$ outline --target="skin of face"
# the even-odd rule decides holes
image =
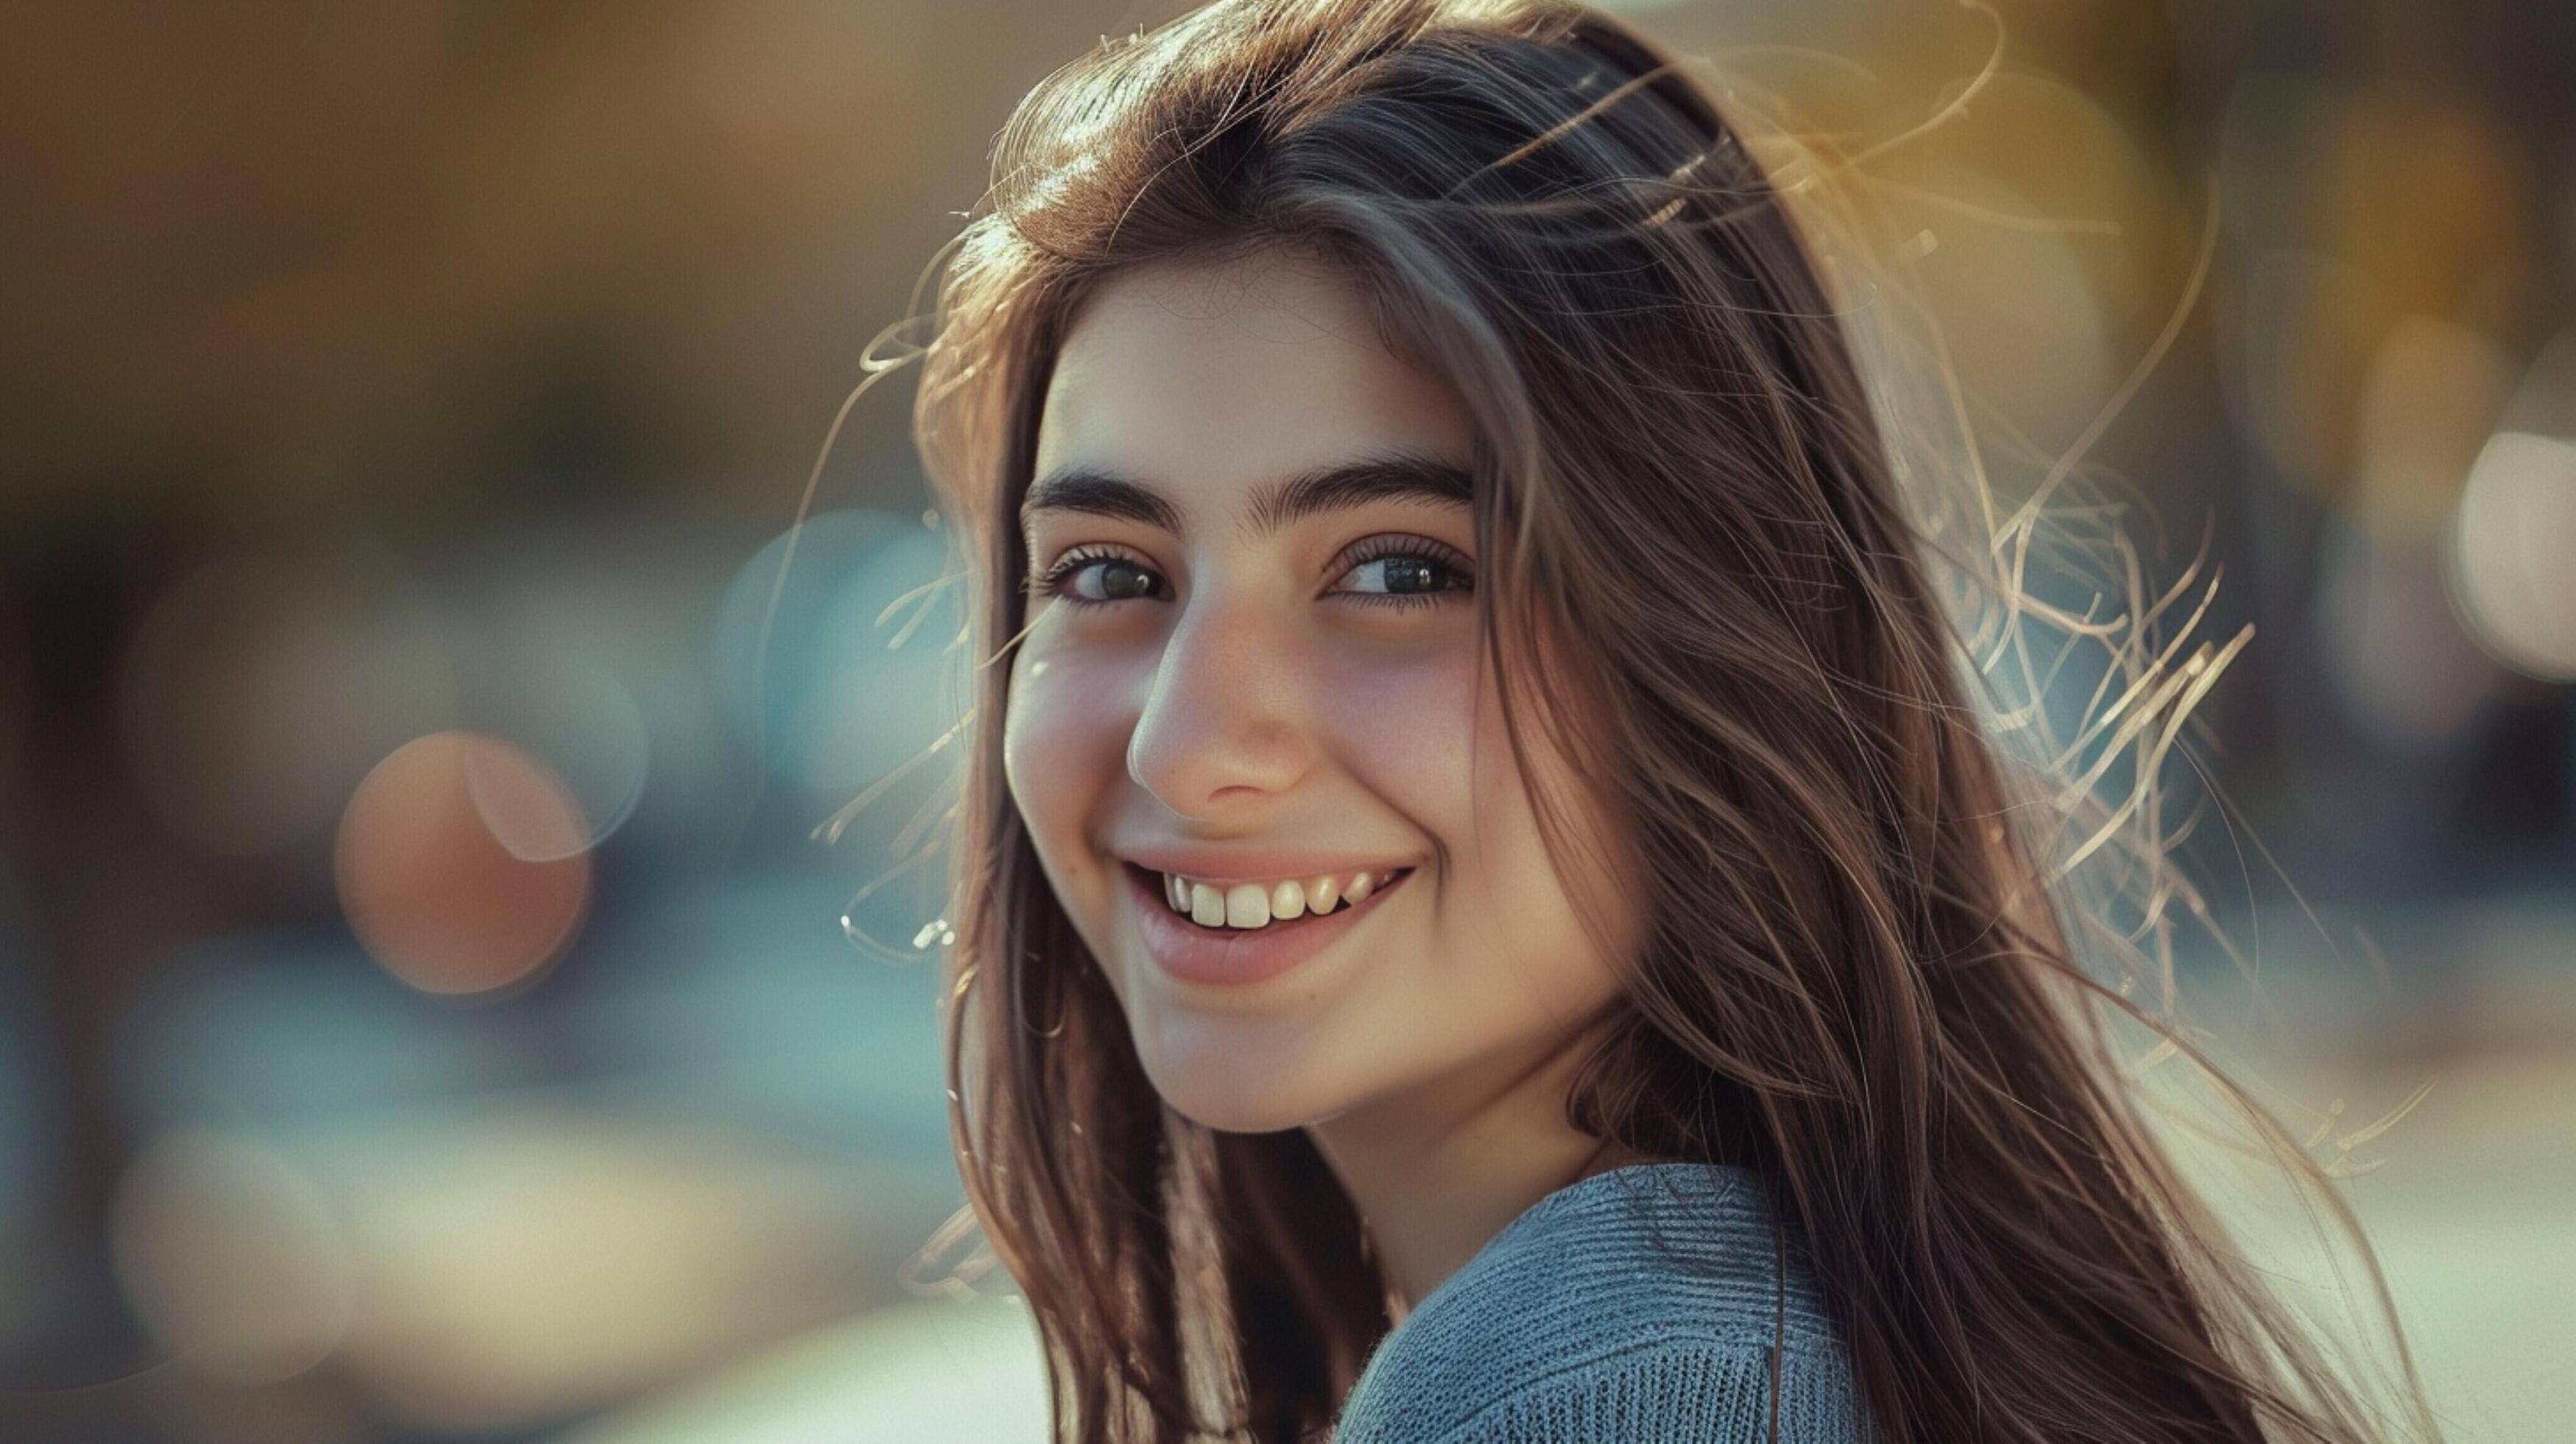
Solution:
[[[1358,291],[1321,262],[1267,253],[1232,260],[1159,263],[1110,277],[1087,299],[1066,336],[1043,407],[1034,476],[1076,469],[1128,479],[1169,503],[1171,525],[1050,507],[1024,513],[1032,576],[1076,558],[1061,584],[1092,605],[1037,591],[1014,655],[1004,730],[1005,774],[1050,885],[1120,1001],[1146,1074],[1178,1113],[1220,1131],[1262,1132],[1427,1108],[1451,1115],[1427,1126],[1465,1131],[1482,1104],[1545,1068],[1618,989],[1616,960],[1588,932],[1547,848],[1509,744],[1473,613],[1474,527],[1468,506],[1431,497],[1380,497],[1263,526],[1259,501],[1284,478],[1392,452],[1468,466],[1475,433],[1455,391],[1379,343]],[[1141,901],[1121,864],[1140,850],[1288,851],[1411,865],[1416,871],[1331,946],[1277,976],[1246,987],[1184,982],[1159,966],[1140,933]],[[1391,566],[1351,558],[1370,552],[1439,558],[1445,586],[1389,602]]]

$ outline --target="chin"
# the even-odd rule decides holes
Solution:
[[[1256,1062],[1240,1051],[1207,1048],[1149,1055],[1144,1060],[1146,1075],[1166,1105],[1186,1119],[1217,1132],[1252,1134],[1277,1132],[1306,1126],[1336,1113],[1342,1100],[1317,1096],[1317,1091]]]
[[[1267,1106],[1260,1100],[1233,1098],[1206,1100],[1175,1098],[1166,1093],[1166,1102],[1181,1116],[1214,1132],[1245,1135],[1274,1133],[1305,1127],[1316,1119],[1303,1113]]]

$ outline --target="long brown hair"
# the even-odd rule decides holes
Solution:
[[[1910,507],[1869,389],[1802,233],[1703,85],[1623,25],[1576,5],[1429,0],[1235,0],[1101,48],[1045,80],[999,138],[992,191],[948,258],[915,423],[933,478],[979,551],[978,713],[960,836],[948,1030],[955,1131],[974,1213],[1035,1314],[1063,1440],[1305,1439],[1324,1427],[1389,1321],[1385,1288],[1352,1205],[1303,1132],[1220,1136],[1173,1114],[1142,1073],[1118,1004],[1044,880],[999,765],[1010,646],[1025,622],[1018,510],[1054,354],[1079,303],[1105,275],[1152,261],[1282,245],[1328,257],[1369,297],[1390,345],[1453,384],[1476,418],[1482,623],[1521,757],[1535,725],[1580,756],[1626,826],[1648,898],[1648,940],[1570,1098],[1575,1125],[1654,1158],[1751,1162],[1806,1243],[1876,1421],[1888,1439],[2355,1439],[2389,1429],[2220,1242],[2129,1097],[2104,1020],[2156,1018],[2079,967],[2031,815],[2076,806],[1998,759],[1955,614],[1927,573],[1935,545]],[[1562,799],[1542,813],[1563,847]]]

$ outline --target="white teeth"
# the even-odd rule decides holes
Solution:
[[[1201,926],[1250,930],[1267,926],[1270,922],[1293,920],[1310,913],[1320,915],[1363,902],[1393,874],[1374,874],[1363,871],[1342,879],[1327,875],[1304,880],[1288,879],[1267,887],[1253,882],[1221,886],[1197,882],[1172,874],[1163,874],[1167,906]]]

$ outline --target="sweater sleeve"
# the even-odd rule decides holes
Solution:
[[[1773,1433],[1773,1348],[1731,1340],[1667,1338],[1579,1362],[1525,1384],[1459,1418],[1447,1398],[1388,1398],[1377,1421],[1385,1438],[1440,1444],[1625,1444],[1625,1440],[1680,1444],[1757,1444],[1775,1438],[1785,1444],[1854,1444],[1868,1439],[1853,1380],[1838,1352],[1792,1344],[1780,1353],[1776,1395],[1777,1433]],[[1363,1444],[1382,1435],[1367,1429],[1337,1436],[1337,1444]]]

